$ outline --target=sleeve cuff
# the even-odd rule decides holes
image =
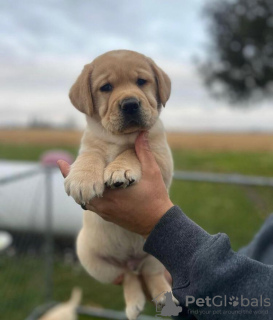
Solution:
[[[198,256],[198,252],[202,245],[202,250],[211,245],[219,235],[212,236],[191,220],[184,214],[178,206],[172,206],[165,214],[156,225],[148,237],[144,245],[144,251],[152,255],[160,261],[165,266],[172,276],[173,282],[176,286],[186,286],[189,282],[189,274],[196,257]]]

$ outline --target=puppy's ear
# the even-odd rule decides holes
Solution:
[[[164,107],[170,96],[171,90],[171,81],[167,74],[160,68],[158,67],[152,59],[148,58],[150,64],[156,77],[157,85],[158,89],[158,93],[160,100],[160,101]]]
[[[69,93],[69,97],[73,105],[80,111],[90,116],[92,116],[93,112],[93,103],[91,89],[91,75],[93,67],[92,64],[87,64],[82,71],[82,72],[79,76],[76,81],[71,88]]]

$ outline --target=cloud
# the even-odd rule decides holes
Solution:
[[[77,54],[80,50],[86,54],[95,55],[111,49],[119,48],[123,45],[131,49],[146,48],[147,54],[156,52],[164,56],[178,57],[185,48],[194,47],[203,35],[202,26],[192,19],[197,13],[196,9],[201,1],[182,2],[177,0],[173,2],[173,6],[164,0],[157,0],[130,2],[126,0],[112,1],[108,0],[94,1],[83,0],[79,2],[69,1],[45,1],[16,1],[3,3],[0,19],[2,36],[0,44],[5,53],[15,55],[40,54],[45,52],[59,54]],[[191,29],[191,36],[185,31],[185,27]]]
[[[162,119],[165,126],[168,130],[173,131],[223,131],[221,132],[234,131],[238,132],[245,131],[272,131],[273,108],[269,105],[266,104],[258,108],[247,109],[232,109],[227,106],[211,106],[209,110],[199,106],[176,107],[172,106],[169,110],[164,110],[162,114]]]
[[[2,2],[0,16],[0,47],[1,53],[0,72],[0,126],[16,121],[21,124],[34,117],[58,123],[72,117],[80,127],[84,122],[84,116],[73,108],[68,98],[68,91],[84,65],[103,52],[110,50],[124,48],[139,51],[153,58],[172,78],[172,93],[171,98],[163,115],[165,124],[169,128],[193,128],[197,130],[201,128],[237,128],[236,119],[241,119],[236,110],[221,102],[215,102],[208,95],[191,61],[192,56],[200,51],[200,44],[205,41],[204,26],[200,20],[200,11],[204,2],[203,0],[180,1],[176,0],[172,1],[172,6],[167,0],[143,0],[132,2],[125,0],[113,1],[107,0],[57,1],[49,0],[44,2],[31,0],[21,1],[20,0]],[[269,113],[269,109],[256,108],[257,117],[247,116],[242,127],[250,129],[253,125],[268,129],[268,120],[262,121],[262,114],[259,110]],[[220,121],[223,116],[228,117],[228,121]]]

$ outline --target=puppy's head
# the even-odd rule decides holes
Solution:
[[[91,117],[96,118],[106,130],[114,134],[119,134],[130,133],[145,129],[150,129],[156,121],[159,115],[162,105],[165,105],[170,96],[171,84],[169,77],[149,58],[136,52],[124,50],[109,51],[95,59],[92,63],[85,65],[84,69],[72,87],[69,96],[72,103],[77,109]]]

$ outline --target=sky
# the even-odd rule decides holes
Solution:
[[[67,122],[74,122],[79,128],[83,128],[85,124],[84,116],[71,105],[68,96],[68,91],[85,64],[90,62],[97,56],[107,51],[117,49],[126,49],[138,51],[152,58],[172,79],[172,94],[161,116],[167,130],[196,131],[261,131],[272,130],[273,108],[270,102],[262,102],[250,108],[232,107],[226,102],[213,99],[204,86],[193,60],[197,57],[201,59],[206,56],[209,39],[207,23],[202,14],[203,5],[209,0],[193,0],[189,1],[173,0],[141,0],[137,1],[119,0],[73,0],[45,1],[18,0],[8,1],[0,0],[1,9],[0,14],[0,127],[11,125],[26,125],[30,120],[37,119],[49,122],[55,125],[61,125]]]

